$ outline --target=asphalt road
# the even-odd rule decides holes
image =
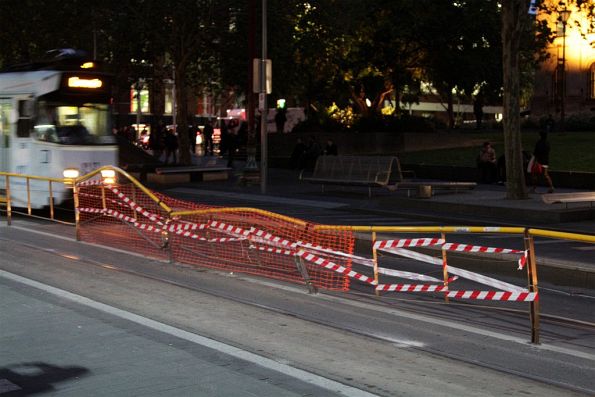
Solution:
[[[23,374],[54,374],[45,378],[57,395],[361,395],[512,395],[566,396],[595,394],[595,320],[592,312],[593,298],[587,294],[563,294],[542,289],[542,345],[530,345],[526,303],[497,308],[455,303],[445,305],[438,296],[387,295],[379,299],[364,290],[343,294],[308,295],[304,287],[174,265],[83,244],[59,233],[32,233],[32,223],[23,223],[11,228],[0,226],[0,293],[2,305],[0,324],[0,377],[22,389],[7,394],[24,393]],[[19,363],[30,363],[29,368],[18,367]]]

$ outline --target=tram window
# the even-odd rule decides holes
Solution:
[[[19,114],[19,118],[17,124],[17,136],[22,138],[30,136],[30,132],[32,125],[33,105],[33,101],[27,100],[22,100],[18,102]]]

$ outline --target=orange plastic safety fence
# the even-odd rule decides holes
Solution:
[[[304,276],[297,266],[302,263],[311,282],[319,288],[331,290],[349,290],[348,272],[351,268],[351,260],[347,257],[334,256],[328,260],[348,270],[339,272],[302,259],[297,254],[317,245],[331,251],[339,251],[349,255],[353,252],[354,240],[352,231],[312,231],[314,224],[303,222],[297,222],[263,211],[240,209],[236,211],[179,200],[153,192],[155,196],[174,211],[209,210],[208,212],[181,216],[173,218],[154,201],[134,185],[103,186],[97,183],[87,182],[78,187],[80,223],[79,236],[81,240],[106,245],[160,259],[168,259],[181,263],[212,268],[225,271],[245,273],[298,283],[304,283]],[[326,257],[324,253],[316,252],[318,256]]]

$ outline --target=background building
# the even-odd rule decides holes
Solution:
[[[536,76],[535,91],[531,106],[532,114],[537,117],[550,115],[559,120],[564,120],[565,116],[587,113],[595,116],[595,29],[593,21],[588,20],[586,14],[573,5],[564,6],[562,2],[554,1],[549,1],[549,5],[558,6],[551,14],[543,14],[538,17],[547,21],[555,36],[553,43],[547,49],[549,57],[542,65]]]

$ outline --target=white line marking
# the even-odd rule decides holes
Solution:
[[[229,345],[198,335],[183,330],[145,317],[95,301],[85,297],[26,278],[1,270],[0,276],[13,281],[18,282],[54,295],[138,324],[218,351],[236,358],[250,362],[270,370],[278,372],[310,384],[347,396],[353,396],[372,397],[376,395],[320,376],[309,372],[304,371]]]

